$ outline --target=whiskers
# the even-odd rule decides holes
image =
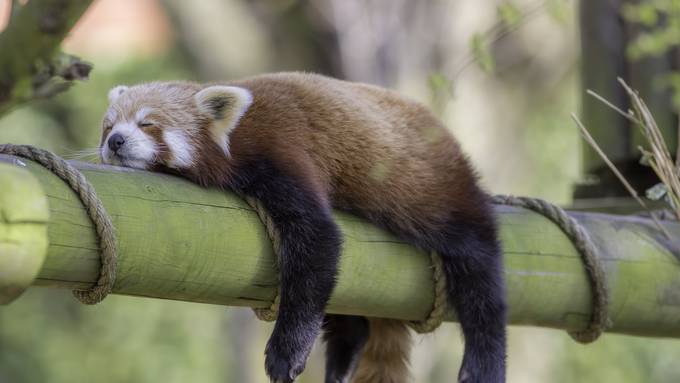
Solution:
[[[166,145],[162,145],[157,143],[152,140],[148,140],[136,137],[127,137],[125,144],[134,147],[140,145],[148,146],[150,141],[151,141],[156,155],[164,154],[168,154],[172,153]]]
[[[73,160],[82,160],[88,162],[98,162],[100,154],[100,150],[97,146],[93,148],[87,148],[79,150],[75,150],[67,152],[64,156],[66,159]]]
[[[154,142],[134,137],[128,137],[123,147],[118,154],[111,153],[110,160],[115,164],[126,166],[127,163],[146,163],[149,165],[165,163],[162,159],[172,157],[172,151],[165,145],[159,144]],[[64,158],[92,163],[101,163],[101,150],[98,146],[79,150],[65,151]],[[145,155],[143,153],[148,150],[149,145],[153,145],[153,152]]]

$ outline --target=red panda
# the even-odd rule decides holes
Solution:
[[[205,187],[225,188],[259,199],[271,216],[280,233],[280,312],[265,351],[265,369],[272,382],[292,382],[302,372],[313,342],[322,331],[327,345],[326,382],[372,382],[395,383],[408,381],[409,329],[400,321],[325,314],[325,307],[334,288],[341,248],[341,234],[331,215],[332,208],[345,210],[369,219],[420,248],[441,254],[447,281],[448,300],[457,313],[465,340],[465,350],[458,382],[493,383],[505,382],[506,308],[501,254],[490,199],[480,188],[471,165],[443,124],[424,106],[387,89],[302,73],[277,73],[220,84],[200,84],[188,82],[162,82],[116,87],[109,92],[110,106],[103,119],[100,154],[104,163],[177,174]]]

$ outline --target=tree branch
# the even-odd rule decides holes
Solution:
[[[30,100],[50,97],[69,88],[75,80],[83,80],[87,79],[92,66],[76,57],[62,53],[59,49],[59,45],[72,27],[89,6],[92,0],[33,0],[22,6],[17,1],[13,3],[10,22],[6,29],[0,36],[0,99],[0,117],[12,108]]]

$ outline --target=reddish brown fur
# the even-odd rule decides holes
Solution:
[[[195,105],[190,102],[184,102],[182,113],[196,116],[197,126],[191,127],[191,138],[198,149],[196,166],[178,171],[200,184],[225,186],[241,165],[262,157],[269,159],[285,172],[315,192],[319,199],[339,208],[349,209],[369,217],[389,216],[405,232],[437,230],[453,216],[474,220],[484,215],[485,196],[476,186],[476,178],[458,144],[438,119],[424,106],[388,90],[363,84],[350,83],[311,74],[281,73],[259,76],[227,84],[247,89],[253,94],[253,102],[229,136],[230,157],[225,156],[208,131],[209,119],[200,115]],[[409,333],[403,324],[388,320],[372,320],[371,336],[356,376],[357,382],[375,382],[394,383],[407,381]],[[204,87],[198,84],[178,83],[188,98]],[[156,132],[149,132],[161,144],[162,136]]]
[[[410,374],[408,369],[411,346],[411,338],[409,330],[404,322],[395,320],[373,318],[369,320],[370,326],[370,336],[365,346],[352,381],[354,383],[402,383],[410,380]]]
[[[252,92],[254,101],[230,135],[231,157],[227,158],[207,132],[208,118],[201,116],[191,98],[203,85],[188,82],[168,83],[165,88],[176,87],[184,97],[163,101],[168,91],[162,89],[133,99],[124,111],[127,116],[156,98],[161,113],[152,113],[160,126],[173,123],[167,119],[174,114],[192,115],[199,126],[188,127],[200,155],[196,167],[186,170],[187,174],[204,184],[223,184],[238,165],[259,157],[269,158],[291,174],[305,179],[321,196],[329,198],[334,206],[363,212],[382,211],[393,213],[397,221],[417,220],[427,227],[446,219],[453,213],[474,217],[474,202],[480,198],[474,175],[458,144],[439,120],[424,106],[389,90],[364,84],[347,82],[312,74],[294,73],[278,73],[258,76],[227,84],[245,88]],[[162,144],[162,136],[148,132]]]
[[[423,106],[386,89],[340,81],[312,75],[283,75],[262,76],[234,83],[252,91],[255,100],[231,135],[232,156],[235,162],[264,154],[276,162],[287,167],[287,171],[309,182],[322,198],[329,198],[333,206],[350,209],[369,215],[373,212],[388,212],[397,223],[417,222],[420,226],[435,229],[453,214],[475,217],[475,207],[482,204],[481,195],[475,183],[475,177],[457,143],[437,118]],[[400,383],[409,381],[408,364],[410,333],[403,323],[389,320],[372,320],[370,337],[353,381],[357,383]],[[209,166],[210,171],[215,170],[223,174],[222,166]]]
[[[225,176],[225,168],[258,156],[270,158],[289,172],[306,180],[323,197],[328,197],[334,206],[364,212],[389,212],[395,216],[395,221],[408,222],[415,220],[426,227],[435,226],[454,214],[475,217],[474,207],[481,196],[475,182],[475,177],[458,144],[442,124],[427,108],[392,91],[367,85],[346,82],[309,74],[273,74],[260,76],[230,84],[248,89],[254,94],[253,103],[230,136],[232,164],[216,164],[220,156],[204,155],[205,160],[215,165],[196,169],[201,178],[218,179]],[[214,146],[206,142],[205,136],[201,147]]]

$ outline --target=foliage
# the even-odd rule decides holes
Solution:
[[[626,2],[622,5],[621,14],[624,19],[636,27],[633,40],[629,41],[626,52],[629,58],[634,61],[663,56],[669,54],[680,45],[680,0],[651,0],[636,2]],[[676,110],[680,110],[680,78],[677,72],[669,71],[657,74],[655,84],[658,89],[666,87],[672,90],[672,102]]]
[[[556,365],[550,379],[546,380],[555,383],[588,382],[620,382],[643,383],[668,383],[680,381],[680,369],[677,364],[678,350],[678,340],[654,339],[613,335],[607,335],[593,344],[586,347],[570,342],[565,342],[560,350],[556,350],[560,355],[560,361]]]
[[[513,3],[509,1],[505,1],[497,7],[497,11],[500,18],[505,24],[512,27],[518,25],[522,18],[522,14],[520,9]]]
[[[639,25],[642,31],[638,34],[636,38],[629,43],[627,50],[629,57],[635,60],[647,57],[655,57],[666,53],[680,43],[680,1],[676,0],[654,0],[650,1],[643,1],[635,3],[629,2],[624,3],[621,10],[623,18],[632,23]]]
[[[522,8],[514,1],[508,0],[504,0],[496,7],[497,15],[497,21],[492,27],[483,32],[474,33],[470,40],[469,46],[472,60],[476,62],[484,72],[493,73],[496,65],[492,49],[493,44],[532,19],[532,18],[545,12],[554,20],[560,23],[564,23],[567,12],[565,8],[565,0],[540,0],[528,6]]]
[[[229,363],[231,350],[227,347],[226,334],[220,329],[229,318],[223,307],[114,296],[107,299],[107,303],[89,307],[80,304],[65,290],[33,290],[0,312],[0,381],[18,383],[44,382],[61,383],[99,382],[103,383],[124,382],[218,382],[225,376],[225,369],[235,369]]]
[[[492,73],[495,69],[495,62],[492,56],[489,46],[489,43],[481,34],[477,33],[472,36],[470,43],[471,52],[478,64],[484,71],[488,73]]]

